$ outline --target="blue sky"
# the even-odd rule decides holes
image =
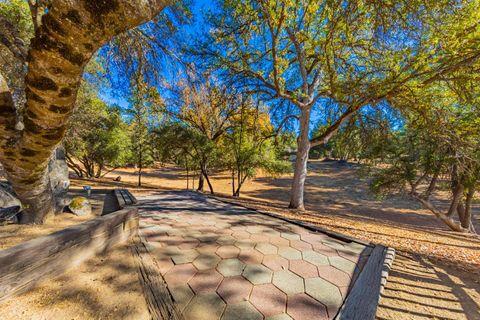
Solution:
[[[215,1],[203,0],[197,0],[191,5],[192,15],[191,23],[182,26],[179,32],[181,35],[180,39],[187,43],[191,40],[197,37],[201,37],[203,32],[208,32],[208,27],[203,18],[203,12],[211,10],[215,10]],[[120,92],[117,90],[111,90],[106,86],[100,88],[100,97],[110,105],[117,105],[124,109],[129,107],[128,95],[127,92]],[[113,75],[114,79],[117,75]]]

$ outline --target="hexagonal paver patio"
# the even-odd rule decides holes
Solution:
[[[140,233],[156,262],[177,307],[186,319],[192,320],[203,319],[267,319],[271,320],[304,319],[333,319],[340,308],[353,283],[368,257],[371,248],[355,242],[348,243],[314,231],[240,207],[220,202],[195,193],[183,192],[167,192],[142,198],[140,208]]]

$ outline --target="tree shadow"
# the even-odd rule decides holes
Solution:
[[[382,295],[377,313],[377,319],[393,320],[402,319],[409,319],[417,317],[453,319],[480,319],[480,313],[478,307],[480,292],[479,280],[474,274],[460,273],[448,266],[438,263],[434,264],[422,257],[409,255],[398,252],[385,289]]]
[[[135,263],[130,247],[126,244],[114,247],[107,252],[93,257],[79,266],[71,269],[55,278],[43,281],[38,286],[23,294],[9,299],[1,303],[2,319],[65,319],[70,318],[93,319],[150,319],[151,317],[148,311],[139,280]]]

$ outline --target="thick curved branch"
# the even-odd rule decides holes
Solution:
[[[349,120],[355,113],[361,107],[357,106],[353,106],[353,107],[348,108],[346,112],[343,113],[337,121],[327,128],[327,130],[321,135],[312,139],[310,142],[312,147],[328,143],[329,140],[333,137],[343,124]]]

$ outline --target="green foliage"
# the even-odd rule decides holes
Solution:
[[[162,113],[164,109],[164,104],[163,100],[155,87],[149,85],[142,79],[136,79],[133,86],[134,90],[130,102],[130,106],[126,113],[130,117],[130,121],[132,156],[132,161],[139,169],[139,186],[141,183],[141,172],[142,168],[151,164],[154,162],[154,149],[152,141],[153,137],[152,133],[153,129],[161,123],[162,119]]]
[[[130,142],[130,138],[128,126],[124,121],[118,108],[111,107],[98,97],[97,93],[93,88],[89,87],[88,83],[84,82],[77,98],[76,108],[73,116],[64,142],[67,154],[69,158],[68,164],[80,175],[85,175],[89,177],[99,177],[103,169],[107,167],[117,167],[125,165],[131,159]]]
[[[237,188],[234,195],[239,195],[242,185],[246,179],[255,177],[258,169],[273,176],[285,173],[291,170],[291,163],[278,158],[281,150],[284,145],[276,144],[272,138],[276,136],[273,130],[268,112],[252,105],[251,99],[244,99],[240,105],[235,115],[230,122],[230,127],[223,141],[222,150],[222,159],[225,165],[232,173],[233,178],[237,174]],[[282,141],[282,139],[278,139],[277,142]]]
[[[20,36],[24,43],[28,44],[33,37],[34,33],[34,29],[29,7],[27,1],[23,0],[0,0],[0,15],[4,17],[11,23],[16,26]]]

